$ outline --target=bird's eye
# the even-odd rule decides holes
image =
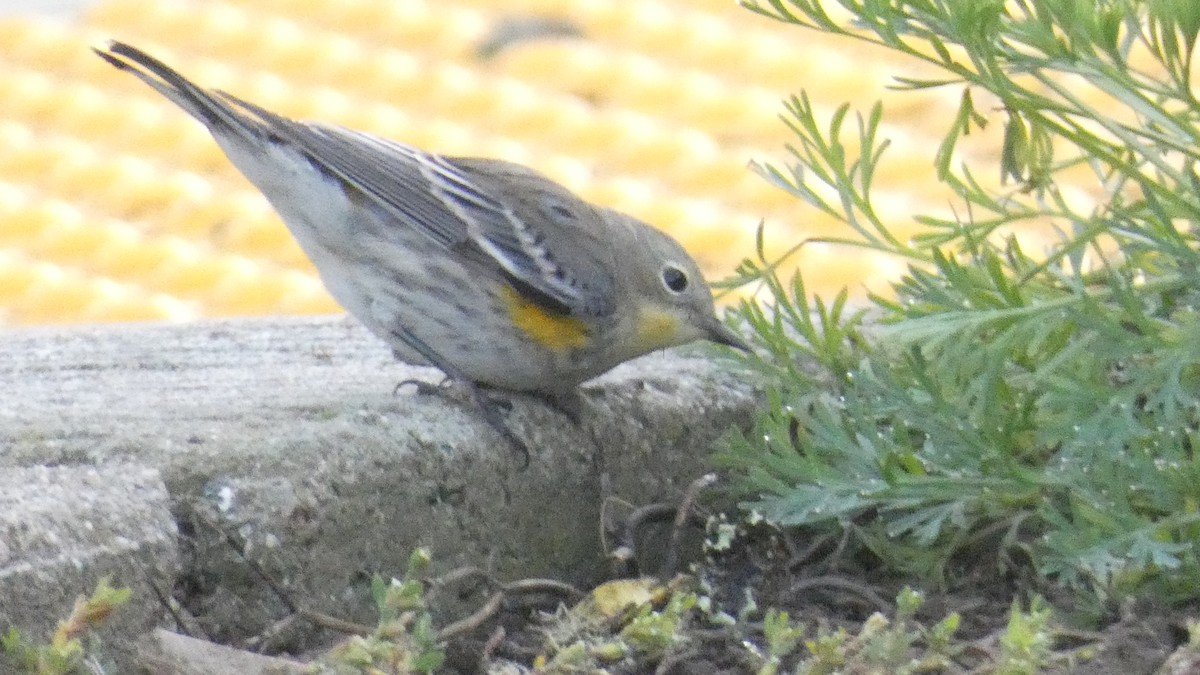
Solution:
[[[689,282],[687,274],[684,271],[673,265],[668,265],[663,268],[661,274],[662,282],[667,289],[673,293],[681,293],[687,289]]]

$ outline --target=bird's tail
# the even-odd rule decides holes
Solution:
[[[96,53],[109,64],[123,71],[131,73],[204,124],[215,134],[233,132],[240,136],[257,137],[261,135],[262,123],[249,117],[235,108],[224,93],[200,87],[166,64],[131,45],[117,41],[111,41],[105,49],[92,48]]]

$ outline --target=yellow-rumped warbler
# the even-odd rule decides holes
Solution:
[[[228,94],[199,87],[163,63],[130,45],[114,42],[98,54],[111,65],[135,75],[205,125],[233,164],[267,197],[317,269],[328,290],[339,303],[391,346],[398,360],[433,365],[468,388],[493,426],[515,441],[475,385],[534,393],[559,402],[572,400],[579,384],[625,361],[658,349],[704,339],[746,350],[745,343],[717,319],[711,293],[693,259],[668,235],[628,215],[588,203],[531,169],[499,160],[440,156],[390,140],[340,127],[291,120]]]

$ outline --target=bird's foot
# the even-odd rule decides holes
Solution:
[[[445,376],[439,383],[433,384],[423,380],[407,379],[398,383],[394,389],[394,394],[398,394],[403,387],[412,386],[418,395],[432,395],[447,399],[460,399],[455,395],[457,389],[466,394],[467,401],[458,401],[476,407],[483,419],[521,456],[522,468],[528,467],[530,460],[530,453],[527,445],[512,432],[505,422],[504,413],[510,412],[512,408],[511,401],[490,394],[483,386],[465,381],[458,381]]]

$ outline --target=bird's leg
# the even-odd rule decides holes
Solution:
[[[393,392],[410,383],[415,386],[419,394],[430,394],[443,395],[447,390],[447,383],[455,381],[465,388],[471,400],[483,418],[522,458],[522,469],[527,468],[530,462],[530,453],[527,445],[509,429],[499,409],[506,405],[486,395],[478,384],[473,382],[420,339],[402,327],[395,327],[390,331],[394,336],[409,345],[445,374],[443,381],[437,385],[431,385],[426,382],[410,379],[400,382]]]
[[[398,393],[401,388],[407,385],[414,386],[418,395],[434,395],[445,399],[455,385],[465,390],[470,404],[478,410],[482,418],[521,456],[522,468],[528,467],[530,460],[530,453],[527,445],[510,430],[504,419],[503,412],[511,409],[511,403],[488,395],[482,387],[467,380],[458,380],[448,375],[440,383],[436,384],[414,379],[406,379],[396,385],[393,393]]]
[[[507,401],[502,401],[490,396],[474,383],[464,382],[469,394],[483,418],[497,431],[522,458],[522,470],[530,465],[530,451],[524,441],[517,437],[507,425],[500,409],[511,410],[511,403]]]
[[[555,392],[535,392],[530,394],[569,419],[576,427],[581,426],[582,416],[586,406],[585,398],[579,388]]]

